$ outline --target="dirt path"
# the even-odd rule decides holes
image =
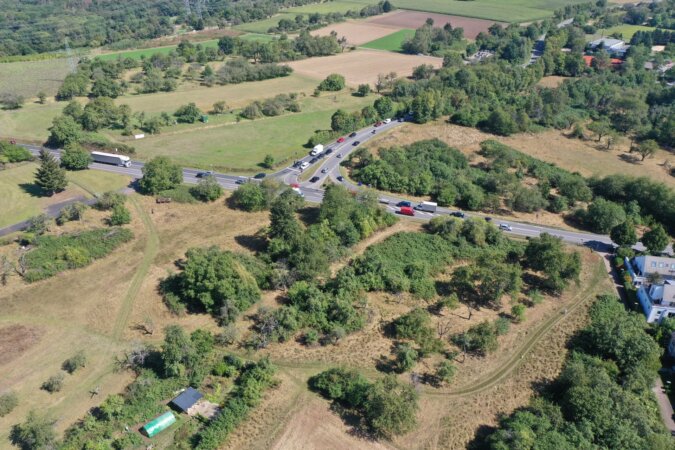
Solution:
[[[147,231],[147,240],[142,259],[139,266],[134,274],[130,285],[124,298],[119,312],[116,318],[113,330],[113,338],[118,341],[123,333],[132,311],[134,302],[151,265],[159,250],[159,237],[156,229],[150,217],[133,196],[128,198],[139,215]]]

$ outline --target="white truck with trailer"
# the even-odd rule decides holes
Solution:
[[[437,203],[433,202],[426,202],[426,201],[419,204],[414,208],[418,210],[426,212],[435,213],[437,209]]]
[[[107,153],[94,151],[91,155],[94,162],[109,164],[112,164],[123,167],[130,167],[131,161],[129,157],[124,155],[114,154]]]
[[[310,153],[311,156],[316,156],[324,152],[324,146],[321,144],[319,144],[315,146]]]

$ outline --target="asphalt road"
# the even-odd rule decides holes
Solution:
[[[345,179],[338,181],[340,162],[360,145],[384,132],[402,124],[394,120],[378,127],[370,126],[356,132],[354,137],[344,136],[345,140],[341,144],[335,141],[325,145],[324,155],[303,171],[293,166],[285,168],[268,176],[274,177],[289,185],[298,185],[306,201],[320,203],[323,197],[322,185],[328,181],[342,184],[351,191],[364,188],[353,184]],[[545,232],[561,238],[567,243],[586,246],[599,251],[610,251],[614,246],[608,235],[571,231],[531,224],[499,219],[497,223],[509,225],[512,229],[504,233],[525,237],[535,237]],[[93,163],[89,168],[121,174],[136,178],[142,178],[143,162],[133,161],[129,168],[107,164]],[[213,173],[220,185],[227,190],[234,190],[242,181],[251,180],[246,177],[217,173]],[[398,213],[397,203],[409,199],[391,194],[380,194],[380,202],[390,213]],[[415,217],[401,216],[407,219],[418,220],[429,220],[433,217],[447,215],[454,210],[439,207],[435,213],[416,211]],[[184,183],[195,184],[199,181],[198,174],[205,171],[197,169],[183,168]],[[308,170],[320,178],[316,182],[300,181],[300,175]],[[23,145],[36,155],[41,147],[32,145]],[[485,217],[487,216],[475,213],[466,213],[466,217]],[[310,161],[313,157],[308,154],[298,162]],[[326,149],[333,149],[330,155],[325,155]],[[639,242],[635,249],[640,250],[644,249]],[[59,150],[50,150],[58,157]]]

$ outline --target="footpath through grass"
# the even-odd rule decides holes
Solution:
[[[393,33],[378,39],[369,42],[360,46],[371,49],[384,50],[396,52],[401,52],[403,44],[406,40],[414,36],[416,30],[408,29],[402,29]]]

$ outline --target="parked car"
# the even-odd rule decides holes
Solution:
[[[312,183],[317,183],[315,182],[319,181],[320,177],[316,176],[312,177],[309,181]]]
[[[450,215],[456,217],[461,218],[465,218],[466,216],[466,214],[460,211],[453,211],[455,212],[451,212]]]
[[[360,141],[354,141],[352,145],[355,146],[356,146],[360,145]]]
[[[399,201],[396,206],[401,207],[412,207],[412,203],[409,201]]]
[[[311,159],[310,158],[309,164],[315,164],[318,160],[319,159],[315,157]]]
[[[344,177],[342,176],[338,176],[337,179],[339,182],[343,182],[344,181]]]
[[[378,127],[382,125],[384,123],[380,121],[378,121],[373,125],[376,127]]]
[[[413,208],[405,206],[399,209],[399,214],[404,215],[411,216],[415,216],[415,212]]]
[[[307,168],[308,166],[309,168],[310,163],[306,161],[305,161],[301,163],[300,168],[303,170]]]
[[[345,138],[343,137],[341,137],[337,139],[337,143],[343,143],[345,140]]]
[[[265,173],[259,173],[257,174],[252,178],[257,179],[263,179],[267,176],[266,175]]]
[[[391,119],[389,118],[384,119],[384,124],[389,124],[391,121]]]
[[[212,175],[215,173],[212,171],[205,171],[197,173],[196,177],[199,178],[204,178]]]
[[[352,132],[349,136],[351,138],[355,137],[357,134],[356,132]]]
[[[512,231],[512,227],[509,224],[501,223],[500,222],[499,227],[500,230],[509,231],[509,232]]]
[[[486,222],[491,222],[492,220],[492,218],[490,217],[486,217],[484,218]]]

